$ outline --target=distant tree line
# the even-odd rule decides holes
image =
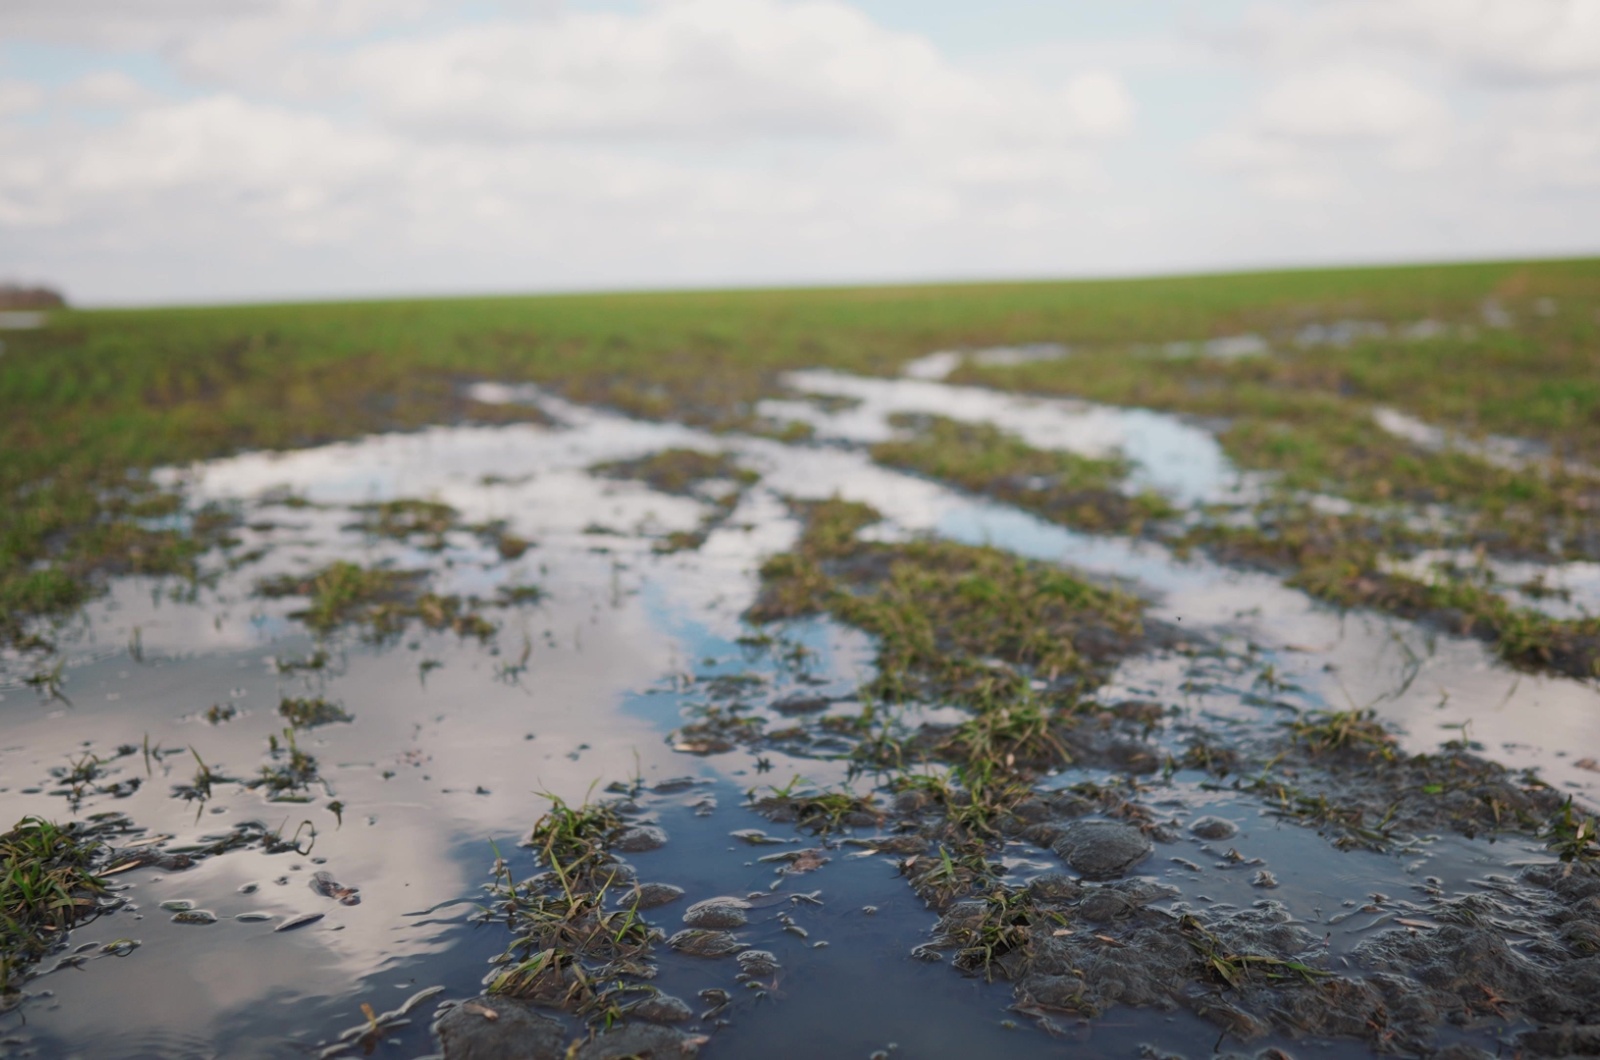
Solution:
[[[0,310],[41,310],[65,308],[67,303],[63,295],[54,289],[42,286],[29,286],[16,283],[0,282]]]

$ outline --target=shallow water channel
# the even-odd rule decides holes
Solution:
[[[1080,534],[872,463],[862,444],[889,436],[888,415],[907,410],[996,423],[1036,446],[1131,457],[1135,484],[1188,504],[1249,494],[1204,427],[1161,414],[1021,398],[924,379],[870,380],[818,372],[795,375],[793,401],[767,403],[763,414],[811,423],[815,440],[798,445],[631,420],[519,387],[480,386],[479,400],[537,403],[552,424],[429,429],[282,454],[250,454],[171,472],[192,499],[239,505],[243,521],[208,587],[124,578],[60,639],[67,661],[59,696],[24,686],[17,671],[0,682],[0,818],[127,816],[116,846],[140,844],[178,856],[231,835],[274,833],[294,846],[248,842],[185,866],[173,857],[113,878],[125,904],[78,930],[0,1019],[0,1056],[165,1057],[439,1054],[435,1015],[483,992],[488,962],[509,943],[504,924],[477,922],[497,856],[525,877],[535,864],[521,843],[553,794],[575,805],[618,782],[634,792],[637,820],[665,830],[665,846],[625,856],[643,879],[683,887],[684,899],[650,914],[669,936],[693,901],[762,893],[738,938],[775,956],[779,970],[752,986],[734,963],[658,949],[656,987],[690,1003],[703,1057],[1255,1054],[1274,1045],[1296,1056],[1369,1056],[1371,1040],[1293,1035],[1276,1026],[1237,1035],[1190,1007],[1112,1005],[1092,1018],[1017,1007],[1012,984],[963,974],[924,948],[939,918],[906,884],[897,857],[761,817],[747,796],[792,782],[873,789],[813,716],[804,743],[735,743],[713,754],[674,735],[685,724],[732,703],[775,728],[791,722],[778,707],[798,695],[833,700],[818,717],[849,712],[875,658],[867,636],[823,617],[755,629],[740,618],[756,597],[761,560],[792,545],[798,528],[785,497],[867,500],[888,518],[871,532],[890,540],[926,533],[1065,565],[1151,599],[1150,617],[1190,633],[1194,643],[1128,659],[1097,700],[1156,702],[1168,711],[1149,743],[1179,755],[1193,731],[1245,747],[1304,711],[1372,706],[1412,753],[1457,741],[1591,803],[1600,802],[1600,694],[1592,683],[1515,672],[1479,643],[1370,613],[1338,613],[1265,576],[1177,558],[1153,542]],[[1519,871],[1555,860],[1535,838],[1419,834],[1385,851],[1341,849],[1313,827],[1269,813],[1258,796],[1181,769],[1143,778],[1138,797],[1171,826],[1126,878],[1155,886],[1156,910],[1254,911],[1318,937],[1325,968],[1355,968],[1375,935],[1439,927],[1438,909],[1465,901],[1494,902],[1514,959],[1536,961],[1551,933]],[[504,586],[537,585],[543,596],[486,612],[500,627],[487,641],[413,628],[380,645],[347,631],[317,639],[292,615],[304,602],[257,595],[260,579],[315,570],[336,559],[430,572],[433,591],[491,598]],[[714,498],[672,495],[590,473],[591,466],[675,447],[728,451],[759,477],[696,549],[663,553],[659,541],[702,526]],[[464,525],[498,519],[534,546],[513,559],[462,528],[431,541],[385,539],[354,526],[353,505],[415,497],[450,504]],[[1493,1052],[1531,1024],[1484,1012],[1439,1016],[1432,1047],[1465,1043]],[[279,761],[289,738],[318,762],[316,781],[286,800],[238,782]],[[324,697],[349,718],[289,733],[277,707],[284,697]],[[1013,840],[1002,856],[1016,880],[1065,869],[1051,850]],[[434,987],[442,988],[365,1038],[340,1035]],[[1101,770],[1066,768],[1042,783],[1049,791],[1114,777]],[[827,859],[802,873],[762,856],[804,847]],[[1203,815],[1233,823],[1237,834],[1212,841],[1187,827]],[[219,778],[206,797],[181,797],[199,768]],[[772,843],[754,847],[731,833],[760,828]]]

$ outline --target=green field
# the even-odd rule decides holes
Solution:
[[[1177,543],[1284,570],[1324,598],[1414,613],[1447,609],[1502,641],[1520,620],[1466,578],[1440,598],[1370,576],[1379,550],[1449,547],[1536,561],[1600,559],[1600,484],[1560,461],[1600,462],[1600,259],[1047,283],[631,294],[62,312],[39,330],[8,332],[0,362],[0,636],[42,648],[37,618],[71,614],[111,572],[188,573],[225,520],[173,520],[180,503],[144,482],[146,469],[255,448],[290,448],[377,431],[533,414],[465,400],[460,383],[480,379],[539,382],[575,400],[722,430],[773,430],[753,413],[757,399],[782,395],[781,371],[806,366],[891,375],[908,359],[938,349],[1059,341],[1073,348],[1069,358],[1010,367],[966,366],[956,381],[1189,413],[1213,422],[1238,466],[1278,473],[1280,496],[1262,509],[1253,535],[1200,526]],[[1553,456],[1545,468],[1503,469],[1461,452],[1434,453],[1376,431],[1370,412],[1386,405],[1466,435],[1503,434],[1542,444]],[[1271,356],[1219,360],[1165,344],[1257,334],[1273,345]],[[1453,513],[1447,528],[1423,535],[1384,517],[1425,503]],[[1335,494],[1361,504],[1361,514],[1330,523],[1299,503],[1308,490]],[[1303,327],[1362,322],[1348,345],[1296,344]],[[1510,657],[1548,663],[1544,630]],[[1582,673],[1593,655],[1579,650],[1577,663],[1557,667]],[[970,474],[957,484],[984,492]],[[1593,636],[1586,626],[1556,636]]]

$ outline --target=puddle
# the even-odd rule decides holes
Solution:
[[[1059,343],[1041,342],[1011,346],[986,348],[973,351],[939,351],[914,359],[903,366],[902,373],[906,378],[937,382],[945,379],[967,361],[982,366],[995,367],[1014,366],[1044,361],[1059,360],[1070,355],[1070,348]]]
[[[510,939],[503,924],[478,922],[497,855],[520,880],[539,871],[532,851],[518,845],[554,796],[576,806],[618,781],[632,794],[630,821],[664,830],[666,845],[624,855],[640,879],[682,887],[683,898],[648,915],[669,936],[694,901],[758,894],[737,941],[772,954],[781,969],[751,986],[735,963],[658,949],[655,987],[690,1004],[705,1056],[1160,1055],[1226,1039],[1223,1048],[1334,1057],[1370,1055],[1374,1043],[1355,1031],[1295,1037],[1279,1024],[1231,1038],[1208,1005],[1233,996],[1223,984],[1154,1009],[1107,999],[1096,1016],[1031,1006],[1007,983],[959,973],[929,947],[941,917],[908,886],[903,856],[842,842],[878,832],[864,823],[822,837],[750,809],[748,796],[797,782],[892,799],[852,762],[844,727],[875,667],[868,637],[823,617],[755,629],[743,622],[766,558],[792,547],[800,527],[783,497],[862,500],[886,515],[871,536],[893,542],[929,534],[1067,566],[1150,599],[1149,618],[1194,639],[1124,660],[1097,696],[1100,702],[1151,701],[1166,711],[1145,738],[1151,753],[1182,760],[1198,737],[1241,750],[1282,738],[1285,722],[1309,711],[1371,706],[1411,753],[1458,741],[1594,802],[1599,792],[1600,694],[1591,684],[1506,670],[1480,644],[1371,614],[1338,614],[1269,577],[1178,558],[1152,542],[1082,534],[872,463],[860,446],[891,436],[890,415],[913,411],[1002,426],[1037,447],[1132,459],[1136,482],[1186,504],[1239,496],[1240,479],[1208,432],[1174,416],[941,385],[941,363],[903,380],[802,371],[787,378],[797,392],[849,401],[763,403],[762,415],[811,423],[821,444],[797,445],[638,421],[557,400],[533,388],[479,384],[475,399],[537,403],[554,425],[439,428],[281,454],[251,454],[167,473],[192,499],[238,506],[238,541],[217,558],[215,582],[192,591],[126,578],[67,632],[61,698],[0,674],[0,813],[61,820],[124,813],[130,839],[171,836],[154,847],[197,850],[230,835],[293,837],[294,848],[255,840],[183,866],[149,866],[114,877],[123,906],[78,930],[0,1020],[0,1055],[311,1056],[422,990],[444,988],[366,1042],[374,1056],[436,1053],[435,1012],[477,996]],[[1232,930],[1254,917],[1302,931],[1329,970],[1371,969],[1372,940],[1436,925],[1459,903],[1492,903],[1516,948],[1551,946],[1550,895],[1516,874],[1553,859],[1533,838],[1419,834],[1383,851],[1339,848],[1325,835],[1277,815],[1263,795],[1188,766],[1127,781],[1095,768],[1065,766],[1038,785],[1056,799],[1083,785],[1131,792],[1161,827],[1151,856],[1097,900],[1149,885],[1137,912],[1091,929],[1079,892],[1071,945],[1139,953],[1141,923]],[[314,636],[296,615],[307,602],[257,594],[262,579],[308,577],[338,561],[424,574],[429,592],[475,602],[498,631],[481,639],[410,621],[393,637]],[[734,494],[667,492],[588,470],[668,449],[729,454],[760,479]],[[376,534],[359,507],[401,497],[447,504],[457,515],[438,533]],[[1064,867],[1048,846],[1010,835],[996,856],[1017,886]],[[284,765],[289,740],[314,759],[315,780],[278,797],[244,782]],[[707,749],[693,727],[718,718],[798,735]],[[1487,1047],[1526,1027],[1440,1021],[1430,1041]],[[291,731],[283,700],[321,698],[338,707]],[[805,848],[826,859],[802,874],[760,857]],[[897,723],[950,722],[961,712],[935,705],[908,708]],[[1593,571],[1565,572],[1574,607],[1592,602]],[[1229,823],[1227,842],[1200,839],[1188,829],[1202,815]],[[774,842],[754,847],[734,835],[754,828]],[[215,776],[207,797],[193,796],[202,770]],[[685,533],[702,534],[698,547],[670,550]]]
[[[1247,333],[1233,336],[1224,336],[1196,342],[1172,342],[1159,347],[1159,352],[1164,356],[1175,359],[1197,357],[1224,361],[1245,359],[1270,355],[1271,347],[1267,340],[1258,334]]]
[[[1581,561],[1557,564],[1492,560],[1468,551],[1426,550],[1406,560],[1389,563],[1385,568],[1425,582],[1438,578],[1440,568],[1474,573],[1480,581],[1490,584],[1516,606],[1536,610],[1558,619],[1580,619],[1600,614],[1600,563]]]
[[[1133,490],[1153,489],[1183,504],[1240,499],[1245,486],[1211,433],[1176,416],[1140,409],[1127,409],[1068,400],[1023,398],[977,387],[952,386],[921,379],[876,379],[825,371],[787,373],[785,383],[799,392],[853,399],[851,407],[832,411],[801,401],[764,401],[757,412],[776,420],[797,420],[811,425],[818,438],[862,444],[887,440],[895,435],[888,418],[897,413],[936,414],[964,422],[1000,425],[1033,447],[1091,456],[1124,455],[1136,465],[1128,483]]]

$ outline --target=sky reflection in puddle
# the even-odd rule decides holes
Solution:
[[[178,874],[144,870],[124,877],[142,920],[127,909],[75,933],[74,942],[140,937],[134,954],[35,980],[24,1040],[61,1053],[182,1056],[249,1047],[265,1055],[297,1055],[359,1020],[359,1001],[392,1007],[395,994],[439,982],[467,997],[504,938],[465,927],[458,912],[422,912],[476,896],[497,841],[509,852],[553,793],[575,801],[612,779],[693,776],[718,803],[703,823],[688,796],[651,805],[675,839],[640,868],[710,895],[767,887],[772,874],[725,838],[735,827],[773,827],[738,807],[745,790],[802,775],[819,785],[845,779],[846,764],[774,753],[770,773],[746,749],[704,759],[672,752],[667,736],[702,699],[704,677],[756,672],[770,691],[804,683],[844,695],[871,674],[867,638],[824,621],[793,624],[771,650],[740,643],[760,561],[791,543],[797,529],[781,498],[842,496],[871,502],[887,515],[886,536],[931,533],[1071,566],[1151,596],[1153,613],[1244,659],[1210,690],[1194,690],[1188,661],[1167,654],[1128,661],[1105,694],[1146,696],[1248,729],[1279,725],[1286,711],[1245,701],[1255,664],[1275,666],[1291,707],[1373,705],[1420,752],[1466,732],[1492,757],[1593,796],[1599,776],[1574,766],[1568,750],[1600,746],[1600,694],[1577,681],[1519,675],[1495,663],[1481,644],[1367,614],[1339,615],[1269,577],[1176,558],[1156,544],[1080,534],[873,464],[858,448],[709,435],[680,425],[643,423],[508,386],[481,396],[539,403],[560,425],[440,428],[283,454],[250,454],[173,473],[197,500],[237,501],[280,527],[240,532],[266,555],[185,601],[130,579],[90,609],[73,642],[66,705],[4,685],[0,804],[6,814],[64,815],[46,772],[86,748],[107,756],[119,743],[177,749],[147,772],[138,754],[110,766],[144,783],[128,798],[90,797],[79,812],[119,810],[147,828],[195,838],[252,817],[289,830],[310,819],[318,835],[310,855],[233,852]],[[1059,1056],[1061,1042],[1002,1026],[1008,991],[907,957],[933,921],[885,859],[840,858],[817,876],[830,904],[813,922],[833,947],[807,948],[772,934],[791,975],[783,1001],[745,1008],[708,1056],[863,1054],[897,1041],[908,1056],[940,1051]],[[761,411],[811,421],[824,441],[860,443],[887,437],[892,412],[926,412],[1003,425],[1036,446],[1129,455],[1147,485],[1189,502],[1235,496],[1236,476],[1209,433],[1169,416],[1004,395],[929,382],[796,373],[795,388],[859,402],[831,413],[807,402],[769,403]],[[326,671],[280,674],[275,661],[310,656],[315,645],[287,615],[295,605],[251,595],[259,576],[311,569],[336,557],[432,568],[441,591],[491,593],[498,584],[534,580],[550,594],[539,605],[503,612],[495,650],[444,634],[412,634],[383,649],[338,637]],[[1380,884],[1402,886],[1423,869],[1463,885],[1484,866],[1483,847],[1453,839],[1430,845],[1411,861],[1337,854],[1316,833],[1270,820],[1245,796],[1186,788],[1171,794],[1186,809],[1234,815],[1280,877],[1280,897],[1309,922]],[[696,553],[654,554],[660,535],[697,526],[705,504],[587,475],[587,466],[674,446],[731,451],[763,478]],[[232,784],[196,810],[167,794],[195,770],[189,747],[216,771],[244,778],[263,764],[280,696],[323,693],[342,702],[355,719],[302,734],[330,787],[308,804],[274,803]],[[502,519],[537,546],[512,563],[460,532],[438,554],[353,531],[349,504],[414,496],[448,502],[468,520]],[[1177,1047],[1211,1026],[1193,1017],[1121,1011],[1071,1029],[1079,1045],[1130,1056],[1141,1041]],[[1256,893],[1240,878],[1159,861],[1147,870],[1213,902],[1247,903]],[[313,893],[306,882],[320,868],[362,891],[360,906],[343,907]],[[208,926],[173,925],[159,903],[183,897],[225,918]],[[326,914],[296,933],[226,918],[250,912]],[[683,990],[717,976],[669,955],[662,975]],[[313,508],[252,501],[285,484]],[[1296,1055],[1364,1055],[1364,1049],[1300,1044]],[[199,717],[212,704],[236,707],[233,720],[212,726]],[[398,1036],[413,1053],[432,1047],[421,1025]]]

